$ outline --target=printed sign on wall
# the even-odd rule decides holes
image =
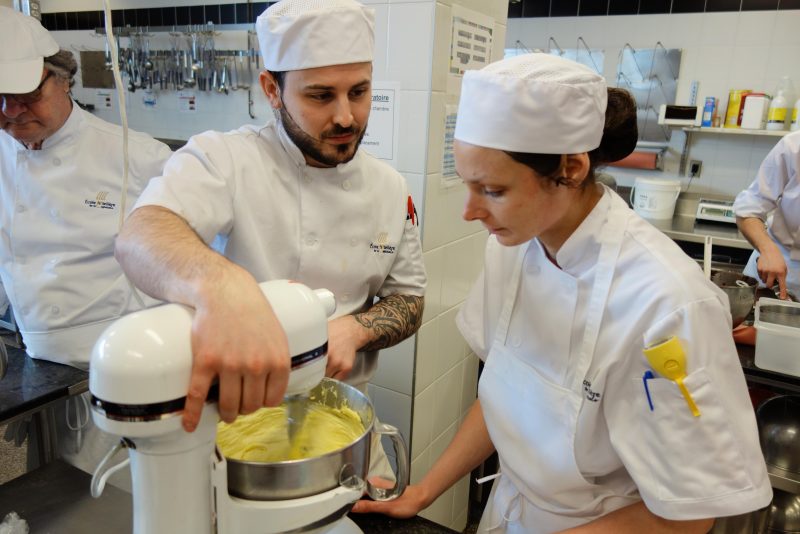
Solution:
[[[362,141],[362,147],[379,159],[386,160],[391,166],[396,167],[398,129],[399,123],[397,116],[399,89],[399,83],[393,82],[373,82],[372,95],[372,106],[368,126]]]

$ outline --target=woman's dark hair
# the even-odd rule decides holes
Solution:
[[[600,146],[589,152],[590,168],[587,177],[582,183],[581,188],[595,182],[595,170],[599,167],[619,160],[627,156],[634,150],[638,137],[636,106],[635,100],[626,90],[615,88],[608,88],[608,102],[606,111],[604,128]],[[562,154],[541,154],[514,152],[505,152],[514,160],[531,168],[538,174],[557,185],[575,186],[569,180],[558,174],[562,161]]]

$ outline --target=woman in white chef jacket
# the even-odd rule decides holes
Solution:
[[[464,77],[455,134],[456,168],[469,190],[463,218],[480,221],[489,231],[484,270],[458,316],[459,329],[485,365],[479,383],[479,396],[451,444],[425,477],[394,503],[359,502],[354,511],[407,516],[416,514],[496,450],[501,468],[479,528],[480,532],[547,533],[552,532],[707,532],[714,517],[740,514],[769,504],[771,491],[757,436],[755,419],[731,335],[731,320],[725,295],[704,278],[698,266],[664,235],[633,213],[619,196],[593,181],[596,166],[620,159],[632,151],[637,139],[635,105],[626,92],[607,88],[603,78],[577,63],[545,54],[527,54],[489,65]],[[685,383],[701,414],[695,418],[675,383],[663,377],[642,380],[649,368],[643,348],[676,335],[686,352],[688,373]]]

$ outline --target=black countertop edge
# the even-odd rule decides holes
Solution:
[[[5,422],[24,414],[37,410],[49,403],[88,390],[88,372],[70,366],[32,358],[23,350],[13,347],[7,347],[8,357],[8,369],[5,377],[0,380],[0,422]]]

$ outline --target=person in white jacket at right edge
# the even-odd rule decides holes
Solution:
[[[768,287],[779,286],[779,298],[787,298],[787,290],[796,296],[800,296],[800,178],[797,173],[800,168],[800,132],[794,132],[782,138],[764,159],[752,184],[737,195],[733,207],[739,229],[755,249],[743,273],[757,278]]]
[[[726,297],[672,241],[633,212],[619,196],[593,180],[596,166],[620,159],[632,151],[637,139],[635,102],[625,90],[607,88],[604,78],[575,62],[545,54],[526,54],[494,63],[464,76],[455,133],[455,165],[468,190],[464,219],[481,221],[491,234],[487,242],[484,271],[459,313],[458,326],[474,352],[485,361],[476,401],[450,445],[423,479],[390,504],[360,500],[354,511],[407,516],[418,513],[497,449],[500,469],[478,532],[543,533],[566,531],[576,533],[708,532],[715,517],[737,515],[765,507],[773,497],[759,443],[755,418],[731,334],[731,319]],[[650,368],[642,350],[675,335],[686,353],[688,377],[684,381],[701,414],[694,416],[675,382],[659,376],[643,380]]]

